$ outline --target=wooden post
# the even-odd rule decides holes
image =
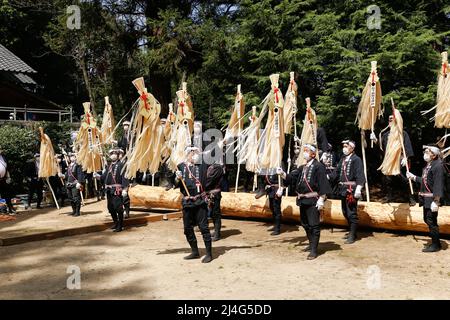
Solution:
[[[364,144],[365,138],[364,132],[365,131],[361,130],[361,144],[363,160],[363,164],[365,179],[366,180],[365,185],[367,200],[368,204],[370,202],[370,198],[368,182],[367,171],[366,159],[365,148]]]
[[[53,197],[53,199],[58,210],[60,209],[59,205],[54,192],[49,182],[49,178],[47,177],[46,176],[46,181],[48,185],[50,190]]]
[[[375,133],[374,132],[375,115],[374,111],[376,103],[376,83],[374,78],[371,84],[370,104],[371,110],[371,133]],[[377,61],[371,61],[371,74],[376,73],[377,63]],[[375,147],[374,146],[374,142],[371,138],[371,148]]]

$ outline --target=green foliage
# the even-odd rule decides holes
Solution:
[[[24,170],[26,162],[31,159],[36,151],[36,140],[34,132],[28,128],[10,125],[2,125],[0,128],[0,148],[2,149],[2,153],[7,157],[9,172],[10,170],[14,190],[18,193],[23,191],[22,181],[24,177]]]

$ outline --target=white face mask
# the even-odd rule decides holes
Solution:
[[[117,154],[111,154],[110,157],[112,161],[116,161],[118,157]]]
[[[425,153],[423,157],[423,158],[426,162],[430,162],[431,158],[431,156],[429,154]]]
[[[124,131],[128,131],[129,130],[129,126],[128,125],[123,127]]]
[[[303,156],[306,161],[307,159],[307,161],[311,159],[309,152],[303,152]]]
[[[350,153],[349,149],[347,148],[349,147],[344,147],[343,150],[342,149],[344,155],[349,155]]]
[[[200,155],[198,154],[194,154],[192,157],[193,164],[194,163],[199,163],[200,161]]]
[[[70,160],[73,164],[74,163],[76,162],[76,157],[71,157]]]

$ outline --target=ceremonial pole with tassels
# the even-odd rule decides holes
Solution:
[[[235,102],[235,107],[234,109],[237,122],[237,150],[238,152],[241,148],[242,140],[241,133],[243,128],[243,124],[242,113],[245,112],[245,107],[243,103],[243,97],[241,93],[241,87],[240,83],[237,87],[237,92]],[[238,158],[237,156],[237,172],[235,186],[235,193],[237,193],[239,180],[240,170],[241,164]],[[230,124],[232,126],[231,130],[236,124],[232,125],[230,119]],[[233,112],[232,119],[234,114]]]
[[[396,121],[397,122],[399,117],[401,117],[399,112],[398,111],[395,107],[394,101],[392,97],[391,98],[391,103],[394,117],[394,121]],[[408,158],[407,155],[405,148],[403,135],[403,131],[401,131],[399,135],[401,145],[404,158],[406,159]],[[415,194],[414,193],[413,187],[411,179],[408,179],[409,184],[410,188],[411,195]],[[409,166],[408,162],[407,164],[406,162],[406,169],[407,173],[410,173]]]
[[[296,126],[297,99],[297,89],[298,91],[297,85],[295,82],[295,76],[294,72],[290,72],[290,81],[288,89],[285,96],[285,103],[283,108],[284,116],[284,124],[285,126],[284,133],[291,135],[292,129],[292,125],[294,128],[294,141],[295,145],[297,144],[296,139],[297,135]],[[291,149],[292,135],[289,139],[288,150],[288,155],[287,164],[288,162],[287,172],[289,175],[291,167]],[[288,186],[286,189],[286,197],[288,194]]]
[[[52,187],[49,181],[49,177],[54,176],[58,173],[58,166],[55,155],[51,140],[44,132],[42,127],[39,127],[40,135],[40,158],[38,174],[38,178],[44,178],[47,183],[50,190],[57,209],[59,209],[59,205],[56,197]]]
[[[366,147],[365,130],[371,130],[371,136],[374,136],[374,129],[376,118],[381,116],[383,113],[381,106],[382,97],[380,81],[377,72],[377,61],[371,61],[371,72],[366,82],[366,84],[363,90],[361,100],[359,104],[355,122],[358,121],[358,126],[361,131],[361,144],[363,160],[364,172],[366,180],[365,187],[367,199],[367,202],[370,202],[370,198],[367,173],[367,166],[365,150]],[[373,139],[371,139],[371,147],[373,147]]]

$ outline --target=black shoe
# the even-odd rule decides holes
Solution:
[[[200,256],[198,250],[196,251],[191,252],[191,254],[188,254],[190,255],[184,257],[185,260],[197,259],[201,257]]]
[[[116,229],[118,225],[117,224],[116,222],[110,229],[112,230]]]
[[[165,187],[165,191],[168,191],[174,187],[172,184],[167,184]]]
[[[221,235],[217,232],[214,232],[213,236],[212,234],[212,241],[217,241],[221,239],[220,236]]]
[[[117,227],[117,228],[112,231],[114,232],[119,232],[123,231],[123,227]]]
[[[80,213],[77,213],[73,214],[74,217],[76,217],[80,216]]]
[[[303,252],[307,252],[311,251],[311,246],[309,245],[302,250]]]
[[[316,256],[318,256],[316,252],[309,252],[311,253],[307,256],[307,260],[312,260],[316,258],[318,257]]]
[[[212,261],[213,260],[211,255],[206,255],[202,260],[201,262],[204,263],[208,263]]]
[[[281,234],[280,233],[280,231],[279,230],[275,230],[269,235],[274,236]]]
[[[440,246],[436,244],[433,244],[423,249],[422,252],[437,252],[441,250],[441,246]]]
[[[415,206],[416,204],[416,203],[415,199],[411,198],[410,197],[409,204],[411,206]]]
[[[40,209],[41,209],[43,208],[39,205],[35,208]]]
[[[255,199],[258,199],[266,195],[266,194],[265,190],[259,190],[257,194],[255,195]]]
[[[347,240],[349,236],[349,232],[347,232],[343,237],[342,239],[346,240],[346,238]]]
[[[357,240],[353,237],[349,236],[345,242],[343,243],[348,244],[352,244]]]

